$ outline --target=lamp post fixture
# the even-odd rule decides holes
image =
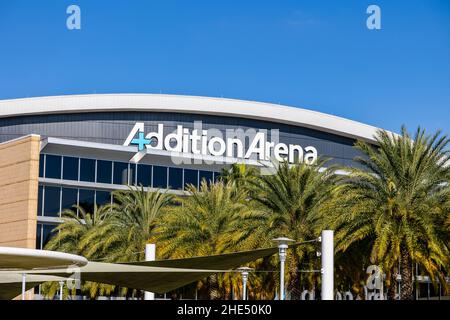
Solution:
[[[285,290],[284,275],[286,256],[286,251],[288,247],[288,243],[294,241],[294,240],[284,237],[280,237],[272,240],[278,244],[279,251],[280,267],[280,293],[279,300],[285,300]]]
[[[241,272],[243,284],[243,287],[242,300],[247,300],[247,285],[248,275],[251,270],[253,270],[253,268],[247,267],[241,267],[237,269],[237,270]]]
[[[63,300],[63,293],[64,281],[59,281],[60,289],[60,295],[59,300]]]
[[[26,283],[26,273],[23,273],[22,276],[22,300],[25,300]]]

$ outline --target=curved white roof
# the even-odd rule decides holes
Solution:
[[[299,108],[267,103],[221,98],[157,94],[94,94],[90,95],[78,95],[56,96],[16,99],[0,100],[0,118],[28,115],[45,114],[91,112],[134,111],[170,112],[213,115],[254,119],[293,125],[315,129],[343,136],[374,142],[373,137],[378,128],[358,122],[339,117],[318,112]]]
[[[81,256],[61,252],[12,247],[0,247],[0,270],[25,270],[58,268],[75,267],[82,267],[88,263],[87,259]]]

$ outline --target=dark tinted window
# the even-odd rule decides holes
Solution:
[[[120,162],[114,162],[114,172],[113,183],[116,184],[124,185],[128,184],[128,163]]]
[[[136,164],[130,163],[129,166],[129,184],[132,185],[136,185]]]
[[[94,202],[95,190],[81,189],[79,191],[79,205],[87,212],[85,213],[90,213],[92,214],[94,210]]]
[[[218,181],[220,177],[220,173],[218,172],[214,172],[214,182],[217,182]]]
[[[169,168],[169,189],[173,189],[177,190],[178,189],[182,189],[183,185],[183,169],[179,168]]]
[[[46,155],[46,160],[45,177],[47,178],[60,179],[61,177],[61,156],[50,155]]]
[[[79,159],[74,157],[63,157],[63,179],[72,180],[78,180],[78,165]]]
[[[68,209],[75,211],[76,213],[76,209],[72,206],[77,204],[77,195],[78,191],[77,189],[69,188],[62,188],[62,200],[61,211],[65,211],[63,210]]]
[[[44,160],[45,156],[44,154],[40,154],[39,161],[39,177],[44,177]]]
[[[44,190],[44,216],[57,217],[59,216],[60,206],[60,189],[61,188],[57,187],[46,186]]]
[[[43,194],[43,186],[39,186],[38,189],[38,211],[37,213],[40,217],[42,214],[42,210]]]
[[[153,187],[156,188],[167,188],[167,167],[157,166],[153,166]]]
[[[82,181],[91,182],[95,182],[95,160],[91,159],[85,159],[81,158],[80,161],[80,180]]]
[[[201,171],[203,170],[199,171],[199,180],[201,184],[202,180],[206,180],[207,183],[210,184],[214,181],[213,176],[213,172],[207,171]]]
[[[101,206],[106,204],[110,204],[111,202],[111,197],[110,192],[106,191],[96,191],[96,200],[97,206]]]
[[[151,175],[152,167],[149,165],[138,165],[137,172],[137,185],[141,184],[145,187],[151,186]]]
[[[184,169],[184,180],[185,188],[189,185],[191,184],[198,188],[198,170],[186,169]]]
[[[54,234],[53,232],[52,234],[53,229],[57,226],[48,224],[43,224],[43,231],[42,238],[43,242],[42,244],[42,248],[45,248],[45,246]]]
[[[36,236],[36,249],[41,249],[41,233],[42,225],[38,223],[37,225]]]
[[[97,182],[102,183],[109,183],[109,185],[112,181],[112,161],[98,160],[97,163]]]

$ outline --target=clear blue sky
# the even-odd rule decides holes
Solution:
[[[94,93],[162,93],[214,96],[272,102],[307,108],[337,115],[396,131],[405,123],[411,130],[420,125],[432,131],[440,128],[450,135],[450,1],[378,1],[322,1],[286,1],[153,0],[142,1],[48,0],[0,0],[0,99],[50,95]],[[372,32],[366,28],[366,9],[369,4],[378,4],[382,11],[382,30]],[[66,28],[66,7],[74,3],[81,7],[82,30],[70,31]]]

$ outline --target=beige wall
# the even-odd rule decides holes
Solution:
[[[0,246],[10,246],[28,248],[35,248],[37,213],[38,179],[39,171],[40,136],[36,135],[32,135],[5,142],[0,144]]]

